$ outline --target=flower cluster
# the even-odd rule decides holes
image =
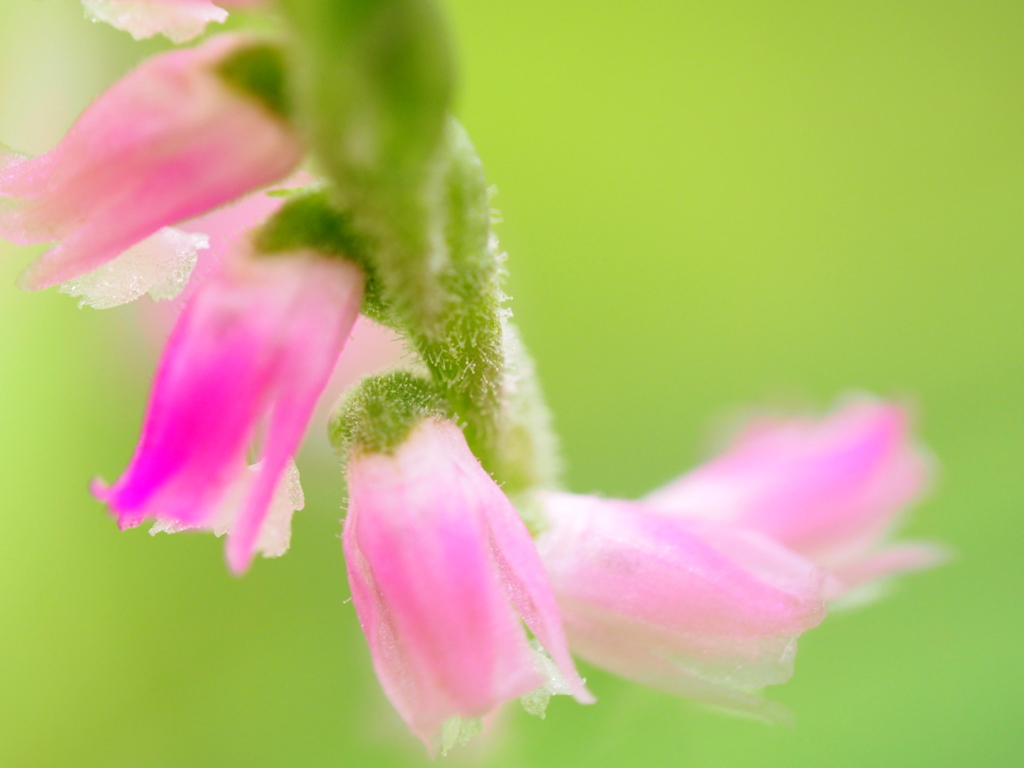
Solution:
[[[904,408],[865,396],[852,399],[824,418],[762,418],[749,423],[722,454],[638,502],[559,491],[554,442],[530,363],[504,308],[502,256],[491,231],[486,182],[473,146],[447,111],[450,89],[444,34],[430,3],[377,0],[355,13],[349,0],[281,0],[278,6],[291,30],[279,39],[232,34],[152,57],[96,99],[53,151],[36,158],[0,152],[0,236],[18,243],[55,243],[22,275],[23,288],[60,287],[93,307],[108,307],[149,294],[156,300],[179,296],[180,312],[159,366],[138,445],[121,478],[91,486],[124,529],[152,519],[155,532],[206,529],[225,535],[228,567],[244,574],[256,553],[278,557],[289,547],[291,515],[304,504],[294,457],[361,313],[402,335],[410,352],[403,368],[365,379],[342,400],[329,427],[342,462],[349,496],[342,540],[354,605],[384,691],[411,730],[434,752],[463,741],[505,702],[518,698],[537,714],[554,693],[594,702],[570,654],[621,676],[711,705],[777,720],[786,712],[757,693],[791,676],[798,636],[822,621],[829,603],[862,594],[889,575],[934,564],[942,555],[935,546],[886,543],[900,515],[928,486],[930,458],[914,444]],[[227,13],[206,0],[84,0],[89,14],[142,37],[162,32],[175,42],[191,38]],[[323,176],[297,170],[308,155]]]

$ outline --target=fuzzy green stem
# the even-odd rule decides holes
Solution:
[[[437,275],[447,261],[439,231],[441,217],[438,212],[439,154],[454,81],[447,31],[434,0],[280,0],[280,5],[299,40],[292,50],[296,116],[322,169],[332,182],[331,195],[340,209],[350,213],[361,232],[373,245],[384,297],[401,322],[430,333],[436,322],[439,298]]]
[[[530,361],[506,323],[500,254],[490,229],[489,195],[481,162],[462,127],[447,114],[453,80],[447,40],[435,0],[279,0],[298,39],[289,52],[291,74],[286,92],[297,122],[331,184],[326,195],[310,196],[288,203],[264,232],[261,244],[266,251],[299,240],[360,259],[374,292],[365,309],[406,337],[430,374],[432,391],[444,405],[444,415],[459,422],[474,453],[510,494],[553,482],[557,464],[551,432]],[[374,396],[349,399],[344,423],[387,424],[380,414],[390,396],[396,414],[402,414],[410,395],[394,382],[363,386]],[[264,83],[266,56],[245,70],[246,83]],[[369,429],[359,440],[370,445]]]
[[[496,449],[502,409],[501,373],[503,364],[500,313],[501,294],[496,260],[489,247],[489,203],[482,165],[466,134],[455,121],[450,120],[446,132],[447,169],[441,190],[445,215],[443,234],[450,259],[438,277],[443,299],[436,330],[410,329],[410,336],[417,350],[444,394],[452,416],[462,422],[469,446],[489,470],[496,471],[500,462]]]
[[[443,393],[451,416],[462,423],[470,449],[510,494],[541,485],[553,485],[557,472],[555,441],[531,363],[513,329],[505,321],[511,312],[502,305],[507,299],[502,290],[502,256],[491,232],[489,196],[482,164],[464,129],[453,118],[446,129],[446,172],[443,186],[446,216],[444,234],[450,261],[439,277],[444,297],[436,333],[409,332],[410,338]]]

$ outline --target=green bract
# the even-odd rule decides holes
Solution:
[[[443,400],[433,385],[427,380],[407,371],[395,371],[390,373],[366,378],[350,390],[333,416],[329,425],[329,437],[332,445],[345,460],[353,453],[391,453],[401,445],[416,426],[426,418],[443,418],[445,414]]]
[[[292,100],[288,91],[287,74],[283,51],[274,43],[262,41],[234,51],[218,65],[217,70],[226,83],[257,99],[276,115],[286,119],[292,115]]]
[[[340,211],[331,203],[327,190],[318,190],[310,192],[304,191],[290,195],[280,209],[256,232],[254,246],[257,252],[269,255],[282,254],[301,249],[311,249],[325,255],[344,258],[358,265],[366,276],[362,313],[380,322],[388,323],[387,310],[380,297],[379,283],[367,243],[354,228],[351,215]]]
[[[351,216],[338,210],[331,204],[326,191],[319,190],[312,192],[305,192],[290,196],[281,208],[259,231],[255,240],[255,247],[263,253],[270,254],[303,248],[311,248],[325,254],[343,256],[361,264],[367,260],[368,249],[365,239],[361,237],[352,225]]]

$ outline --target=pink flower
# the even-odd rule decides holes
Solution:
[[[287,123],[263,102],[227,84],[216,68],[229,56],[248,44],[241,36],[221,36],[195,49],[171,52],[151,58],[100,96],[81,116],[55,150],[34,159],[0,155],[0,236],[20,244],[59,240],[59,244],[42,255],[23,275],[23,285],[34,290],[65,282],[101,266],[147,238],[158,237],[165,227],[200,215],[287,175],[302,158],[302,144]]]
[[[543,493],[540,501],[550,523],[536,543],[559,604],[572,652],[620,676],[688,698],[769,719],[785,719],[785,709],[753,693],[757,689],[786,681],[791,676],[797,636],[820,622],[824,615],[823,595],[832,587],[828,576],[812,564],[761,535],[732,526],[660,515],[641,503],[562,493]]]
[[[139,444],[127,470],[111,488],[95,483],[94,494],[112,507],[123,529],[137,525],[146,517],[156,518],[161,529],[230,528],[227,550],[228,563],[236,574],[245,571],[257,546],[264,551],[280,550],[279,540],[260,544],[271,505],[277,509],[288,501],[286,470],[301,441],[314,408],[328,382],[360,309],[365,279],[360,269],[347,261],[303,250],[271,255],[254,253],[244,239],[218,272],[195,293],[173,331],[159,368]],[[246,452],[262,433],[260,459],[254,471],[247,469]],[[276,512],[269,523],[280,526],[286,513]],[[292,509],[302,502],[292,499]]]
[[[929,566],[941,558],[941,551],[932,545],[914,544],[887,547],[882,544],[902,511],[922,494],[927,485],[931,463],[927,454],[911,440],[908,413],[897,405],[867,398],[854,399],[826,418],[756,419],[747,425],[730,447],[721,455],[647,497],[647,503],[673,515],[722,520],[759,531],[835,573],[850,589],[895,572]]]
[[[264,0],[217,0],[218,5],[206,0],[82,0],[87,17],[95,21],[106,22],[118,29],[128,32],[138,41],[161,33],[175,43],[182,43],[199,36],[210,22],[224,23],[229,13],[219,6],[236,7],[252,7],[264,4]]]
[[[459,723],[484,717],[503,702],[543,688],[572,694],[581,702],[592,701],[569,656],[557,607],[530,534],[507,498],[470,451],[460,429],[452,423],[426,419],[393,454],[354,452],[348,470],[350,500],[343,538],[353,601],[369,644],[375,669],[386,694],[410,728],[432,750],[449,747],[459,734]],[[530,649],[520,617],[552,660]],[[545,668],[552,670],[554,679],[545,680]]]

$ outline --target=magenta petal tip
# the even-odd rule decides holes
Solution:
[[[862,586],[865,581],[931,565],[938,559],[919,550],[889,549],[886,541],[907,508],[923,496],[929,488],[934,465],[931,455],[914,441],[910,412],[898,404],[862,395],[848,398],[826,417],[761,417],[751,420],[722,454],[646,497],[646,501],[661,512],[682,518],[712,519],[757,530],[835,574],[847,587]]]
[[[239,577],[245,575],[251,565],[253,557],[253,547],[237,543],[234,538],[229,536],[225,551],[226,560],[228,567],[232,574]]]

